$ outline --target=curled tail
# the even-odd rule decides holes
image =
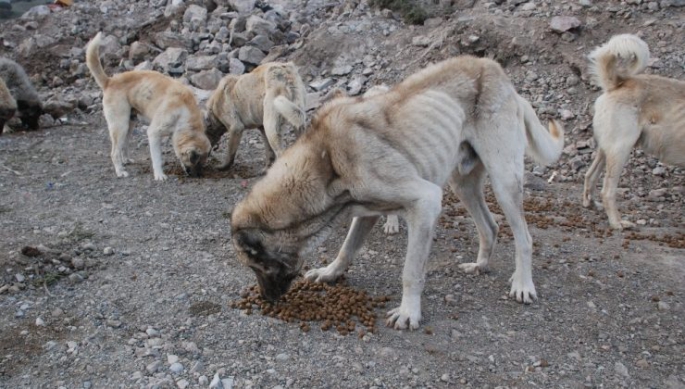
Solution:
[[[291,101],[283,95],[279,95],[274,99],[273,104],[278,113],[284,117],[294,128],[300,129],[304,127],[306,119],[306,115],[304,109]]]
[[[646,67],[650,58],[649,47],[643,40],[636,36],[631,34],[620,34],[612,37],[608,42],[592,51],[589,56],[590,62],[589,69],[596,83],[601,86],[604,91],[610,91],[620,86],[624,81],[637,74],[643,71]]]
[[[519,102],[524,114],[524,122],[528,144],[527,152],[539,163],[546,165],[556,162],[561,155],[564,145],[564,131],[563,127],[558,121],[554,120],[550,121],[547,129],[541,124],[535,112],[529,102],[518,95]]]
[[[303,82],[300,77],[297,69],[293,63],[280,63],[271,65],[266,74],[265,84],[267,90],[265,94],[273,96],[273,106],[277,112],[287,120],[290,124],[299,129],[303,128],[306,122],[305,103],[306,90]]]
[[[101,43],[101,38],[102,34],[100,31],[91,41],[88,45],[86,53],[86,63],[97,84],[103,89],[105,89],[110,79],[106,74],[99,59],[99,47]]]

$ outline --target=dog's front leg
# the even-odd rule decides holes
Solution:
[[[378,216],[372,216],[368,217],[355,217],[352,222],[350,229],[342,247],[335,260],[325,268],[313,269],[307,272],[304,278],[318,282],[329,282],[334,281],[346,271],[353,258],[361,247],[366,236],[376,223],[379,218]]]
[[[232,165],[235,159],[236,154],[240,143],[243,131],[243,126],[231,125],[228,132],[228,138],[226,154],[224,155],[224,159],[218,169],[223,170],[229,169]]]
[[[405,219],[408,226],[408,247],[402,276],[403,286],[402,300],[400,306],[388,312],[388,317],[386,324],[397,329],[417,329],[421,320],[421,296],[425,282],[425,267],[430,250],[435,227],[441,210],[442,192],[440,187],[430,182],[421,180],[411,186],[418,196],[405,207],[406,211]]]
[[[151,125],[148,130],[148,138],[154,176],[154,179],[162,181],[167,179],[167,176],[164,174],[162,166],[163,164],[162,158],[161,143],[161,138],[154,129],[155,128]]]

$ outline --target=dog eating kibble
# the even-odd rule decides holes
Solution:
[[[375,332],[376,315],[374,309],[379,307],[383,308],[390,299],[389,296],[371,297],[364,291],[358,291],[349,286],[338,283],[333,285],[303,280],[294,281],[293,287],[277,302],[272,303],[262,298],[259,292],[259,287],[255,285],[243,291],[239,300],[230,303],[231,308],[243,310],[247,314],[252,314],[254,307],[261,309],[261,314],[287,322],[299,322],[300,329],[304,332],[309,332],[311,328],[311,322],[321,322],[320,327],[324,332],[334,327],[342,335],[347,335],[358,330],[358,336],[363,337],[366,332]],[[363,325],[365,329],[360,328],[357,323]]]

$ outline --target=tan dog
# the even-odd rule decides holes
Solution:
[[[99,60],[98,50],[101,40],[101,33],[98,33],[88,45],[86,57],[88,68],[98,84],[103,90],[103,110],[107,122],[112,144],[111,157],[118,177],[125,177],[129,175],[124,169],[124,163],[129,162],[125,152],[125,146],[133,125],[131,118],[131,112],[140,113],[151,121],[147,131],[155,181],[167,179],[162,168],[161,138],[165,136],[171,136],[175,153],[187,173],[198,177],[211,149],[210,143],[206,135],[202,113],[192,92],[180,82],[157,72],[149,71],[131,71],[108,77],[105,73]]]
[[[263,297],[274,300],[285,293],[302,268],[306,253],[319,245],[337,224],[354,217],[346,239],[335,261],[326,267],[309,271],[305,277],[320,282],[333,281],[343,274],[381,214],[395,213],[401,215],[408,224],[408,245],[402,278],[403,292],[401,306],[390,311],[387,324],[399,329],[418,327],[421,316],[421,296],[425,281],[425,270],[435,227],[441,211],[442,187],[446,182],[456,192],[474,219],[480,240],[477,262],[462,264],[461,268],[467,272],[486,271],[495,245],[498,227],[488,209],[483,194],[483,179],[489,174],[495,194],[513,232],[516,245],[516,269],[511,278],[511,296],[521,302],[530,302],[537,297],[532,277],[532,242],[523,214],[524,155],[527,148],[540,163],[551,163],[557,160],[563,148],[563,130],[557,122],[550,122],[550,133],[541,125],[531,105],[518,94],[497,62],[465,55],[433,65],[411,76],[388,92],[369,97],[342,97],[325,104],[316,114],[309,129],[276,161],[267,174],[235,208],[231,219],[233,243],[238,259],[255,271]]]
[[[616,203],[616,192],[623,167],[635,146],[639,146],[648,154],[655,156],[664,163],[685,167],[685,82],[653,75],[640,75],[647,65],[650,57],[648,45],[636,36],[628,34],[613,36],[609,42],[590,53],[591,62],[590,69],[604,92],[596,101],[593,128],[598,148],[596,157],[585,176],[583,203],[585,207],[593,206],[595,186],[601,171],[606,165],[606,171],[601,196],[611,227],[618,230],[633,227],[633,223],[621,219]]]
[[[17,109],[17,104],[11,94],[2,78],[0,78],[0,136],[3,132],[6,124],[14,115]]]
[[[224,77],[208,101],[207,123],[208,127],[207,133],[213,146],[217,144],[224,133],[228,130],[228,142],[227,151],[220,168],[226,169],[232,166],[244,129],[259,128],[268,140],[266,150],[269,164],[283,151],[281,129],[282,117],[299,131],[303,128],[306,119],[305,110],[305,87],[294,64],[290,63],[268,63],[255,68],[252,72],[240,76],[230,75]]]

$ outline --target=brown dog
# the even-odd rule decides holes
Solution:
[[[88,45],[86,57],[88,68],[98,84],[103,90],[103,110],[107,122],[112,144],[111,157],[118,177],[125,177],[129,175],[124,169],[124,163],[129,162],[125,154],[125,145],[133,124],[130,113],[136,112],[141,114],[151,121],[147,131],[155,181],[167,179],[162,168],[161,138],[165,136],[171,136],[175,153],[187,174],[198,177],[211,149],[210,142],[206,135],[202,113],[192,92],[180,82],[157,72],[149,71],[130,71],[109,77],[105,74],[99,59],[98,49],[101,41],[101,33],[98,33]]]
[[[266,152],[270,164],[283,150],[281,130],[282,118],[293,125],[298,132],[303,128],[306,119],[305,110],[305,87],[294,64],[277,62],[260,65],[251,72],[240,76],[230,75],[224,77],[208,101],[207,121],[208,125],[207,133],[213,146],[217,144],[224,133],[228,130],[228,147],[220,168],[226,169],[232,166],[244,129],[259,128],[267,139]]]
[[[595,187],[601,171],[606,165],[606,170],[601,196],[611,227],[618,230],[633,227],[634,223],[621,219],[616,203],[616,191],[624,165],[627,161],[633,148],[639,146],[648,154],[655,156],[664,163],[685,167],[685,90],[685,82],[653,75],[641,75],[649,60],[649,49],[646,43],[635,35],[624,34],[612,37],[606,44],[593,51],[590,55],[591,62],[590,69],[604,92],[596,101],[593,125],[595,138],[598,148],[595,159],[586,174],[583,196],[583,206],[588,207],[594,204]]]
[[[0,135],[2,134],[6,123],[13,117],[17,109],[17,105],[15,101],[3,80],[0,77]]]
[[[425,271],[435,227],[441,211],[442,187],[447,183],[460,198],[476,223],[480,247],[476,262],[459,265],[466,272],[486,271],[495,246],[498,227],[488,209],[483,192],[484,177],[489,175],[493,190],[512,230],[516,244],[515,270],[511,278],[510,296],[521,302],[529,303],[537,297],[532,277],[532,240],[525,223],[523,206],[524,156],[527,149],[537,161],[547,164],[557,161],[563,148],[563,129],[557,122],[551,122],[548,131],[540,122],[529,102],[519,96],[499,64],[487,59],[463,56],[441,62],[416,73],[387,92],[364,97],[339,97],[325,104],[316,114],[309,129],[277,159],[266,175],[234,209],[231,220],[233,245],[238,259],[255,272],[263,295],[269,299],[279,299],[302,269],[305,255],[320,244],[337,224],[354,217],[346,239],[335,261],[324,268],[310,270],[305,277],[320,282],[334,281],[344,273],[381,214],[400,214],[408,225],[408,244],[402,280],[403,292],[400,306],[390,311],[387,323],[397,328],[417,328],[421,319],[421,296],[425,281]]]

